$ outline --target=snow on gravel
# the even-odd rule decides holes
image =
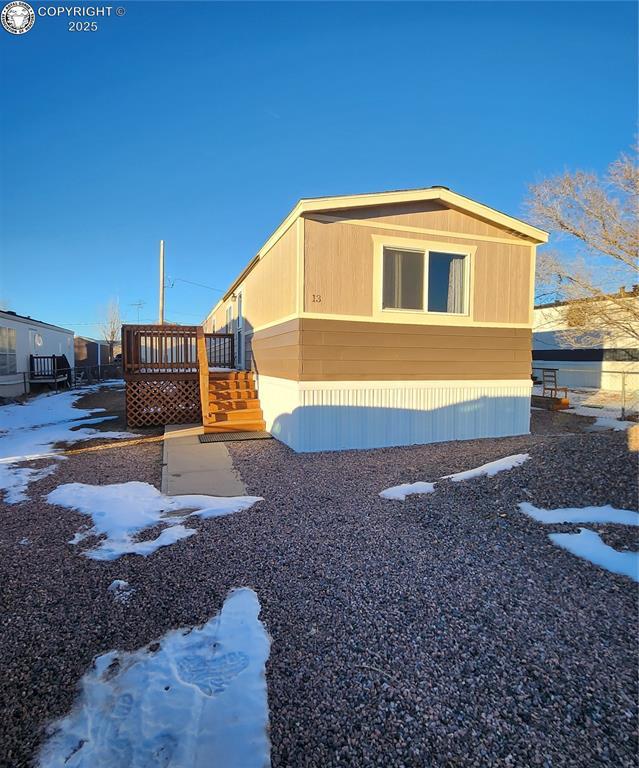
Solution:
[[[127,604],[135,591],[126,580],[116,579],[109,585],[108,590],[112,594],[115,601],[123,604]]]
[[[9,464],[0,463],[0,486],[5,492],[4,502],[11,504],[15,504],[27,500],[27,490],[29,483],[38,481],[52,474],[56,469],[56,464],[39,469],[24,467],[16,467]]]
[[[125,554],[149,555],[161,547],[170,545],[198,532],[194,529],[185,527],[182,523],[190,516],[198,516],[205,519],[227,515],[247,509],[263,498],[254,496],[220,497],[201,495],[166,496],[148,483],[136,481],[99,486],[80,483],[68,483],[60,486],[46,496],[48,503],[76,510],[92,518],[94,527],[77,533],[69,543],[77,544],[90,536],[107,536],[97,546],[84,552],[85,556],[98,560],[114,560]],[[140,531],[159,524],[168,526],[155,539],[137,542],[133,540]]]
[[[403,501],[408,495],[419,494],[426,494],[434,492],[436,483],[427,482],[416,482],[412,483],[406,483],[388,488],[378,494],[383,498]]]
[[[531,457],[526,453],[509,456],[490,462],[469,470],[448,475],[442,476],[441,480],[447,479],[457,482],[482,476],[493,476],[500,472],[512,469],[519,466]],[[404,501],[408,495],[434,493],[436,483],[419,481],[412,483],[406,483],[388,488],[378,494],[383,498]]]
[[[584,387],[568,390],[568,398],[571,406],[563,413],[581,416],[596,418],[595,423],[586,428],[586,431],[602,431],[609,430],[622,431],[634,426],[636,422],[621,420],[621,394],[617,392]],[[542,395],[543,387],[536,385],[533,389],[533,394]]]
[[[77,390],[38,396],[22,404],[11,404],[0,408],[2,427],[0,431],[0,489],[4,490],[6,503],[16,503],[27,500],[28,483],[40,480],[55,471],[56,463],[40,469],[17,467],[18,463],[41,458],[64,459],[53,446],[60,442],[72,443],[89,440],[97,437],[113,439],[135,437],[132,433],[120,431],[101,431],[86,426],[117,418],[113,416],[86,418],[91,414],[105,409],[95,408],[88,410],[73,406],[84,395],[99,391],[100,387],[113,386],[122,382],[102,384]]]
[[[610,430],[621,431],[626,430],[636,425],[636,422],[627,421],[623,421],[619,419],[607,417],[597,416],[595,423],[586,428],[586,431],[601,431]],[[586,409],[568,409],[566,413],[574,413],[577,415],[593,416],[594,414]]]
[[[523,502],[518,505],[521,511],[539,522],[546,524],[577,523],[611,523],[635,526],[639,526],[639,512],[628,510],[616,509],[609,505],[577,508],[562,508],[549,510],[538,508],[528,502]]]
[[[492,477],[500,472],[509,470],[521,465],[530,458],[529,453],[523,453],[505,457],[482,465],[478,467],[465,471],[443,476],[441,479],[449,479],[454,482],[458,482],[482,476],[488,476]]]
[[[552,533],[548,535],[552,542],[575,555],[611,572],[627,576],[639,582],[639,552],[622,552],[611,547],[602,540],[598,533],[586,528],[580,528],[578,533]],[[538,508],[527,502],[523,502],[518,505],[521,511],[538,522],[545,524],[585,523],[598,524],[615,524],[639,527],[639,512],[615,508],[609,505],[574,508],[562,508],[549,510]]]
[[[233,590],[226,599],[220,613],[200,627],[170,631],[155,643],[131,653],[114,651],[99,655],[81,680],[79,697],[70,714],[49,726],[50,737],[40,752],[38,765],[43,768],[100,766],[104,768],[128,768],[132,766],[188,766],[192,768],[219,766],[226,768],[265,768],[270,765],[269,719],[265,667],[270,651],[270,639],[259,618],[260,604],[254,591],[248,588]]]
[[[549,537],[553,543],[575,555],[611,572],[629,577],[635,581],[639,581],[639,552],[622,552],[611,547],[604,542],[597,532],[584,528],[580,528],[578,533],[550,533]]]

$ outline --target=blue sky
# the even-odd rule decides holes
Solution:
[[[0,31],[0,63],[4,76],[1,136],[2,201],[0,299],[11,309],[91,335],[109,298],[118,298],[126,320],[137,320],[136,301],[142,300],[141,320],[155,320],[157,313],[157,252],[159,238],[167,240],[167,276],[180,279],[167,289],[167,318],[178,323],[198,323],[221,294],[182,281],[225,289],[300,197],[443,185],[512,214],[520,216],[527,184],[567,168],[602,169],[633,141],[637,116],[637,9],[633,3],[597,2],[271,3],[125,2],[126,16],[100,20],[98,32],[69,33],[66,19],[38,17],[32,30],[20,38]]]

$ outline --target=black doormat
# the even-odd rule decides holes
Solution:
[[[265,431],[252,431],[254,432],[245,431],[232,432],[206,433],[198,436],[200,443],[225,442],[253,440],[272,439],[272,435]]]

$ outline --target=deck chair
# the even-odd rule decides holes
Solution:
[[[557,385],[557,371],[553,369],[542,369],[542,388],[543,386],[542,396],[548,396],[558,398],[560,397],[559,392],[563,392],[563,397],[567,399],[567,387],[561,387]]]

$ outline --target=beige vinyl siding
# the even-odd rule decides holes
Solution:
[[[462,233],[511,239],[515,242],[530,242],[524,236],[482,220],[467,213],[455,210],[435,201],[418,201],[409,203],[355,208],[348,210],[330,211],[322,212],[326,215],[363,220],[374,220],[384,223]]]
[[[295,313],[297,302],[297,234],[295,226],[291,226],[282,236],[260,259],[234,291],[235,296],[242,291],[243,297],[243,310],[245,321],[244,332],[248,335],[256,328],[277,321]],[[233,305],[233,319],[237,318],[237,302],[230,296],[215,309],[214,317],[216,332],[224,332],[226,323],[226,310],[229,305]]]
[[[383,323],[367,323],[327,320],[303,319],[301,327],[301,359],[300,380],[431,380],[462,379],[467,380],[530,379],[531,333],[529,329],[406,325]]]
[[[445,232],[432,235],[407,231],[375,228],[373,220],[368,227],[344,222],[322,222],[307,218],[305,222],[305,241],[304,258],[305,278],[304,311],[316,314],[372,317],[374,297],[373,284],[374,254],[373,235],[408,240],[435,240],[442,243],[458,244],[461,249],[476,248],[471,279],[471,314],[467,323],[530,324],[532,246],[525,241],[513,239],[512,244],[467,238],[461,239]],[[455,211],[447,211],[455,215],[454,226],[486,231],[492,226]],[[416,214],[405,213],[391,218],[413,221]],[[500,237],[507,237],[509,233],[499,229]],[[393,318],[389,315],[388,323],[393,323]],[[438,226],[443,226],[442,220],[438,219]],[[432,212],[441,216],[441,210]]]
[[[473,320],[477,322],[513,323],[526,324],[530,323],[531,307],[531,249],[526,246],[513,246],[501,243],[484,243],[477,243],[477,251],[475,255],[475,272],[473,288]]]
[[[250,328],[257,328],[263,325],[291,315],[296,311],[297,283],[297,240],[296,227],[292,226],[285,233],[261,259],[249,273],[239,290],[244,290],[245,317]]]
[[[326,314],[344,314],[368,316],[372,315],[373,285],[373,242],[370,235],[372,231],[366,228],[333,223],[322,223],[306,218],[305,225],[304,281],[305,285],[304,311]]]
[[[256,371],[263,375],[300,381],[459,380],[495,380],[530,379],[531,333],[530,329],[471,327],[432,326],[315,319],[306,318],[294,320],[257,332],[252,340]]]
[[[257,332],[253,335],[252,340],[253,367],[257,374],[299,381],[300,367],[300,319],[295,319]]]

